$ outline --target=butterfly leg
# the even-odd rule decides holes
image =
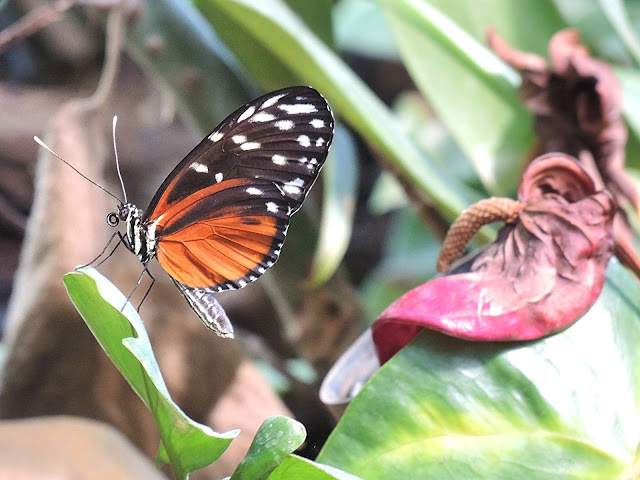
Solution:
[[[125,302],[121,310],[122,313],[126,305],[130,300],[133,295],[141,284],[145,273],[148,275],[151,280],[151,282],[137,308],[138,313],[143,303],[149,294],[155,282],[155,278],[148,269],[149,268],[145,265],[138,279],[134,288],[127,297]]]
[[[86,264],[78,267],[76,269],[89,267],[93,267],[97,268],[109,258],[113,255],[116,250],[125,240],[120,232],[118,231],[113,233],[103,249],[93,260]],[[105,256],[105,253],[108,249],[117,235],[118,240],[115,246],[109,253],[109,254]],[[95,263],[104,256],[97,264]]]
[[[136,287],[140,284],[143,275],[145,271],[151,280],[151,282],[148,288],[139,304],[137,308],[138,313],[141,307],[141,306],[149,294],[155,282],[155,278],[148,269],[146,265],[145,265],[144,269],[138,281],[138,285]]]

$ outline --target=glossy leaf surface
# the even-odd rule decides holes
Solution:
[[[323,191],[323,204],[318,243],[314,256],[310,284],[315,287],[321,285],[329,280],[341,263],[351,238],[356,205],[359,170],[357,154],[353,138],[344,127],[337,125],[336,131],[328,160],[322,171]]]
[[[412,77],[440,118],[447,126],[458,143],[465,152],[488,191],[495,194],[505,194],[505,186],[515,185],[521,163],[533,141],[530,115],[519,101],[516,88],[519,83],[518,75],[485,47],[440,11],[425,0],[377,0],[387,14],[395,35],[400,52]]]
[[[306,430],[302,424],[292,419],[281,416],[274,416],[266,419],[259,428],[243,461],[239,464],[230,480],[257,480],[266,479],[269,475],[287,456],[298,448],[304,441],[306,437]]]
[[[186,416],[178,406],[172,401],[157,364],[144,326],[135,309],[128,303],[121,314],[118,310],[127,300],[108,280],[93,269],[85,269],[65,275],[64,281],[71,300],[106,353],[152,413],[163,443],[158,459],[169,461],[176,478],[187,478],[188,474],[213,462],[222,455],[238,432],[232,431],[221,434],[214,432],[210,427],[198,423]]]
[[[640,428],[639,399],[640,285],[616,262],[611,262],[608,279],[600,298],[582,320],[562,333],[538,341],[516,344],[469,342],[426,331],[382,367],[352,402],[317,459],[371,480],[392,478],[485,479],[615,479],[632,471]]]

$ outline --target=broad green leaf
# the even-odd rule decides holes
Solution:
[[[580,32],[583,41],[593,51],[596,56],[604,57],[626,63],[633,61],[622,41],[608,20],[601,7],[600,0],[553,0],[554,4],[567,24]]]
[[[517,88],[520,80],[516,72],[505,64],[486,48],[425,0],[376,0],[384,9],[394,32],[399,50],[413,79],[474,166],[476,172],[489,192],[496,195],[510,194],[513,190],[533,141],[532,118],[518,97]]]
[[[327,45],[334,48],[333,33],[332,10],[335,0],[316,0],[312,1],[306,0],[285,0],[289,7],[297,13],[317,36]]]
[[[552,0],[520,0],[516,3],[510,0],[485,0],[481,2],[469,2],[465,0],[430,0],[429,3],[446,15],[469,34],[477,41],[484,44],[486,40],[486,28],[491,25],[514,48],[544,56],[547,56],[549,39],[554,34],[568,25],[562,17]]]
[[[616,76],[622,85],[624,95],[622,105],[622,110],[629,126],[636,136],[640,138],[640,71],[635,69],[619,67],[615,69]]]
[[[640,44],[637,39],[630,22],[624,4],[621,0],[598,0],[602,10],[635,61],[636,66],[640,66]]]
[[[351,403],[317,459],[370,480],[391,478],[484,479],[605,479],[631,478],[640,429],[640,374],[640,284],[614,260],[610,264],[607,281],[599,300],[582,319],[562,333],[534,342],[508,344],[469,342],[426,331],[381,368]]]
[[[640,140],[640,70],[619,67],[615,69],[615,73],[623,88],[624,94],[622,107],[624,116],[630,131],[630,140],[627,144],[627,163],[636,166],[640,164],[640,147],[637,145]]]
[[[198,423],[186,416],[170,397],[156,361],[144,326],[136,311],[126,300],[123,294],[96,270],[87,268],[65,275],[64,282],[71,300],[108,356],[152,413],[158,428],[162,442],[159,458],[168,460],[176,478],[185,479],[189,473],[212,463],[225,451],[238,432],[217,433],[207,426]],[[122,314],[118,309],[125,304]]]
[[[183,115],[200,134],[208,133],[230,113],[250,98],[249,89],[243,84],[241,69],[228,49],[214,33],[192,4],[181,0],[145,0],[142,13],[127,29],[126,50],[148,74],[151,79],[172,93]]]
[[[413,185],[432,198],[435,206],[445,217],[452,219],[471,202],[458,186],[423,155],[409,139],[387,108],[343,62],[300,21],[280,0],[196,0],[197,5],[214,26],[223,15],[229,23],[226,28],[233,29],[236,41],[229,46],[235,51],[239,42],[258,42],[292,72],[296,73],[297,82],[312,85],[324,94],[336,112],[364,137],[391,167]],[[273,86],[266,71],[263,76],[255,79],[263,85]]]
[[[357,185],[359,174],[357,152],[352,138],[346,129],[337,125],[332,147],[327,161],[322,171],[323,191],[323,205],[318,244],[314,256],[312,273],[309,282],[312,287],[317,287],[328,281],[339,266],[347,249],[351,237],[357,197]]]
[[[304,478],[306,480],[360,480],[354,476],[327,465],[322,465],[306,459],[290,454],[303,443],[306,437],[306,431],[303,425],[292,419],[281,416],[274,416],[266,419],[259,429],[244,459],[238,466],[230,480],[257,480],[268,479],[295,480]]]
[[[399,54],[396,48],[392,33],[382,11],[374,4],[367,0],[341,0],[334,9],[334,25],[336,42],[340,50],[362,56],[395,61],[399,60]]]
[[[267,417],[259,428],[244,459],[238,466],[232,476],[230,480],[265,480],[283,460],[303,443],[306,438],[306,430],[302,424],[292,419],[282,416]]]
[[[264,40],[244,31],[246,23],[255,29],[268,29],[268,25],[263,18],[250,10],[245,11],[246,16],[239,22],[235,15],[233,2],[228,3],[223,0],[193,0],[194,4],[199,8],[221,39],[227,44],[248,74],[252,78],[266,91],[274,90],[283,87],[305,83],[314,86],[311,82],[303,82],[291,67],[278,56],[278,50],[288,50],[286,44],[278,37],[271,38],[266,33]],[[301,29],[308,30],[302,19],[280,0],[279,5]],[[275,43],[276,52],[262,43],[267,40]],[[224,1],[219,7],[214,4]]]
[[[269,480],[361,480],[358,477],[328,465],[324,465],[295,455],[289,455],[269,477]]]
[[[392,108],[397,119],[407,131],[410,137],[422,151],[426,153],[431,160],[442,169],[452,174],[461,182],[463,187],[476,190],[481,197],[489,196],[477,176],[472,165],[464,153],[460,148],[443,122],[438,118],[419,92],[408,91],[397,96],[394,101]]]

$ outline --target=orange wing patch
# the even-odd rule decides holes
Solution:
[[[268,216],[241,216],[231,213],[226,215],[204,220],[200,220],[179,231],[164,237],[158,243],[157,258],[163,269],[179,282],[190,287],[213,287],[231,282],[235,283],[253,274],[260,275],[255,271],[268,258],[278,231],[277,218]]]

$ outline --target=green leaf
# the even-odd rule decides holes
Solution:
[[[483,0],[483,2],[469,2],[465,0],[430,0],[430,3],[473,37],[476,41],[484,44],[486,40],[486,29],[490,24],[512,46],[521,50],[546,56],[548,49],[548,43],[551,36],[560,30],[568,26],[552,0],[518,0],[517,6],[510,0]]]
[[[228,23],[225,28],[233,31],[236,42],[228,44],[236,53],[240,47],[238,43],[257,42],[280,62],[275,66],[283,65],[290,71],[295,73],[297,81],[314,86],[326,96],[335,111],[365,138],[368,143],[407,181],[433,199],[434,205],[446,218],[453,219],[474,199],[468,198],[460,188],[416,148],[388,109],[342,61],[321,41],[279,0],[195,0],[200,9],[214,26],[223,17]],[[266,70],[262,76],[254,77],[264,86],[274,86]]]
[[[495,195],[504,195],[513,192],[528,152],[533,142],[533,135],[531,115],[518,98],[517,89],[520,79],[516,72],[505,64],[486,48],[425,0],[376,0],[384,9],[394,32],[399,50],[413,79],[470,160],[487,190]]]
[[[633,61],[622,41],[603,12],[599,0],[553,0],[554,4],[568,25],[578,30],[584,42],[594,52],[595,56],[606,57],[624,63],[629,63]]]
[[[193,0],[195,4],[201,11],[223,41],[227,44],[248,74],[252,78],[266,91],[273,90],[287,86],[305,83],[311,85],[311,82],[303,82],[289,66],[279,58],[277,53],[265,46],[262,39],[258,38],[245,31],[247,23],[257,29],[269,29],[268,23],[260,16],[249,10],[244,11],[248,16],[238,21],[235,15],[236,11],[232,2],[226,5],[215,6],[216,0]],[[297,16],[285,4],[279,5],[304,30],[308,29],[301,18]],[[268,34],[264,39],[277,44],[280,49],[287,49],[280,37],[268,38]]]
[[[476,190],[478,196],[485,197],[489,195],[480,182],[471,163],[455,141],[450,132],[440,119],[435,116],[433,111],[418,92],[412,91],[406,91],[395,98],[392,108],[398,120],[407,131],[411,138],[421,150],[427,154],[432,161],[442,169],[453,174],[461,182],[463,187]]]
[[[85,268],[64,276],[64,282],[71,300],[106,353],[134,390],[150,410],[156,422],[162,441],[162,448],[158,458],[170,461],[175,477],[182,479],[187,478],[188,473],[201,468],[215,461],[227,448],[238,432],[234,430],[223,434],[216,433],[207,426],[197,423],[186,416],[170,397],[156,361],[145,329],[140,317],[121,292],[94,269]],[[123,311],[118,310],[125,304]]]
[[[243,80],[241,69],[227,48],[215,34],[193,5],[182,0],[145,0],[144,13],[128,26],[126,47],[128,52],[153,80],[172,92],[183,115],[201,134],[208,133],[223,119],[251,96]]]
[[[399,54],[396,48],[392,33],[381,10],[374,4],[365,0],[341,0],[334,9],[334,25],[336,42],[340,50],[368,57],[395,61],[399,61]]]
[[[506,344],[467,342],[427,330],[379,370],[351,403],[317,459],[370,480],[391,478],[484,479],[617,479],[624,472],[629,473],[635,458],[640,426],[640,349],[640,284],[616,261],[611,261],[607,281],[599,300],[582,319],[562,333],[535,342]]]
[[[640,44],[637,39],[634,31],[628,17],[625,6],[621,0],[599,0],[599,3],[605,15],[613,27],[635,61],[636,65],[640,65]]]
[[[340,265],[348,246],[351,236],[356,205],[357,185],[359,174],[357,152],[353,140],[347,130],[337,125],[335,134],[328,161],[326,162],[322,172],[323,190],[323,199],[322,218],[320,226],[318,243],[314,256],[312,273],[309,282],[312,287],[318,287],[328,281]]]
[[[640,72],[636,69],[617,67],[615,70],[615,74],[622,86],[624,94],[622,107],[624,117],[629,128],[629,141],[627,142],[626,149],[627,166],[632,165],[637,167],[640,163]]]
[[[330,466],[321,464],[295,455],[288,455],[283,461],[268,478],[271,480],[298,480],[302,479],[307,480],[360,480],[360,478]]]
[[[289,7],[298,14],[315,34],[327,45],[334,49],[333,33],[332,10],[335,0],[285,0]]]
[[[282,416],[273,416],[266,419],[258,430],[244,459],[238,466],[232,476],[230,480],[260,480],[268,478],[271,473],[283,460],[303,443],[306,437],[306,430],[302,424],[292,419]]]

